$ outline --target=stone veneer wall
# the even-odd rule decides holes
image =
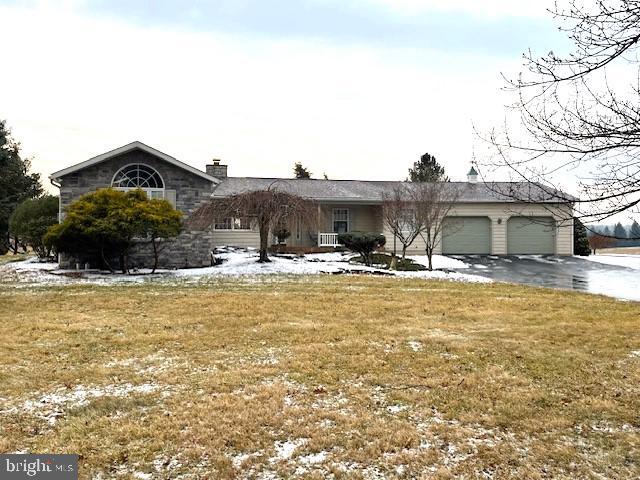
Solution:
[[[183,213],[185,219],[200,206],[209,200],[214,187],[213,183],[141,150],[134,150],[60,178],[60,207],[63,214],[67,206],[84,194],[100,188],[109,187],[116,172],[123,166],[133,163],[143,163],[152,167],[158,171],[164,180],[166,190],[174,190],[176,194],[176,208]],[[167,268],[178,268],[210,265],[210,252],[214,245],[212,228],[205,231],[193,230],[183,232],[164,246],[160,256],[160,266]],[[130,257],[130,267],[148,267],[153,265],[153,255],[150,247],[135,247]],[[61,255],[60,262],[62,267],[73,268],[77,262],[84,263],[84,259]]]

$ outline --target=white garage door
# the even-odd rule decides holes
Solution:
[[[508,254],[555,254],[555,220],[551,217],[511,217],[507,223],[507,248]]]

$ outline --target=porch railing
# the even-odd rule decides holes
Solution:
[[[336,247],[341,245],[338,242],[338,233],[318,233],[318,247]]]

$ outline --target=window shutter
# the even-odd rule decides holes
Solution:
[[[165,189],[165,198],[175,209],[176,207],[176,190]]]

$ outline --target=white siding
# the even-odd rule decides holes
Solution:
[[[213,238],[215,246],[224,246],[247,247],[259,248],[260,241],[259,232],[255,230],[214,230]]]
[[[501,203],[488,203],[484,204],[459,204],[451,211],[450,216],[488,216],[491,220],[492,231],[491,238],[491,253],[495,255],[507,255],[507,232],[506,227],[508,218],[512,216],[553,216],[557,223],[556,242],[556,255],[573,255],[573,220],[563,220],[567,215],[569,207],[556,207],[545,205],[507,204]],[[425,244],[422,238],[418,237],[406,251],[412,254],[422,254],[425,250]],[[387,250],[393,250],[393,240],[391,232],[385,227],[383,233],[387,239]],[[434,252],[441,253],[441,239],[440,238]],[[398,241],[398,252],[402,248]]]
[[[573,220],[563,220],[568,212],[562,212],[561,208],[571,208],[536,205],[488,203],[486,204],[460,204],[453,209],[450,216],[485,216],[490,218],[492,230],[491,235],[491,253],[495,255],[507,255],[507,220],[512,216],[553,216],[557,221],[556,244],[556,255],[573,255]],[[382,224],[381,207],[377,205],[328,204],[321,206],[319,230],[323,232],[333,231],[332,220],[332,208],[348,208],[350,213],[350,230],[355,231],[381,231],[387,239],[386,250],[391,251],[393,247],[393,239],[389,230]],[[232,231],[214,230],[215,245],[226,245],[244,247],[259,247],[259,232],[255,229],[250,231],[230,230]],[[288,245],[307,246],[316,246],[315,232],[308,232],[302,228],[300,240],[296,239],[296,233],[292,230],[292,235],[288,240]],[[423,254],[425,249],[423,238],[418,237],[408,249],[410,254]],[[436,247],[436,253],[441,253],[441,240]],[[398,241],[398,252],[402,248]]]

